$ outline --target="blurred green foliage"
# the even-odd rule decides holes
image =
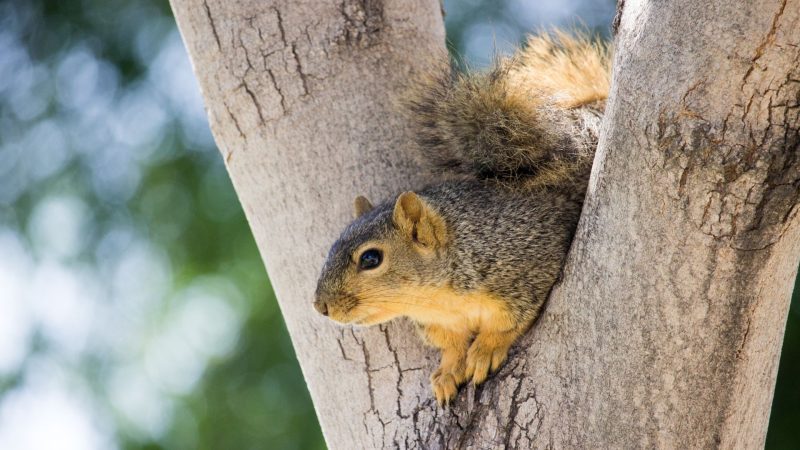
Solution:
[[[23,2],[1,0],[0,15],[0,296],[0,346],[0,448],[20,448],[57,443],[58,448],[237,448],[324,449],[324,443],[291,344],[257,250],[207,126],[197,91],[166,0],[30,0]],[[495,51],[509,52],[529,31],[548,26],[582,26],[606,35],[614,6],[614,1],[447,0],[448,47],[473,68],[487,65]],[[796,306],[790,313],[767,447],[786,450],[800,446],[797,428],[800,420],[800,317]],[[42,415],[42,408],[54,409],[53,416]]]
[[[64,448],[324,448],[324,443],[288,336],[252,236],[205,123],[205,116],[167,1],[88,0],[0,2],[0,65],[9,77],[3,86],[0,119],[3,168],[0,218],[3,228],[16,234],[11,241],[31,257],[29,275],[38,275],[40,266],[53,263],[66,278],[88,276],[99,292],[95,297],[79,299],[123,318],[110,329],[93,322],[76,352],[66,357],[50,334],[50,325],[33,311],[18,314],[31,325],[23,340],[28,353],[15,366],[0,372],[0,392],[5,406],[0,414],[0,448],[64,443]],[[73,433],[42,441],[11,425],[26,420],[31,428],[42,425],[34,409],[67,397],[63,420],[79,422]],[[223,328],[209,338],[232,341],[218,352],[185,357],[180,353],[198,337],[191,335],[192,327]],[[59,367],[54,395],[33,373],[41,364]],[[31,136],[45,123],[61,142],[57,153]],[[59,228],[70,221],[70,207],[84,216],[75,233],[61,236]],[[186,320],[189,336],[171,336],[175,320]],[[13,292],[24,299],[36,295],[25,286]],[[34,165],[44,163],[55,167],[39,176]],[[58,251],[59,241],[75,244],[71,251]],[[180,98],[190,89],[194,98]],[[40,215],[44,224],[32,226]],[[31,141],[41,149],[28,150]]]

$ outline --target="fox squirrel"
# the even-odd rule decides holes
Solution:
[[[531,38],[515,56],[499,60],[488,73],[452,75],[448,66],[421,83],[407,103],[421,152],[436,171],[449,177],[445,181],[414,192],[405,192],[374,207],[364,196],[355,199],[355,218],[331,249],[319,279],[314,306],[321,313],[338,322],[372,326],[404,315],[418,324],[424,340],[441,350],[441,365],[430,378],[438,404],[448,404],[457,393],[459,385],[471,379],[477,386],[504,363],[510,346],[531,326],[558,277],[579,218],[597,140],[597,132],[610,83],[610,48],[603,42],[559,32]]]

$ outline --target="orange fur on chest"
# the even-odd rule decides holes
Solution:
[[[514,317],[504,301],[485,292],[477,291],[464,293],[458,292],[449,287],[411,287],[403,289],[399,294],[404,298],[404,310],[402,314],[423,325],[436,325],[457,332],[476,333],[490,331],[506,331],[515,327],[516,323]]]

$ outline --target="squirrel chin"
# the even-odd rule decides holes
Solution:
[[[358,326],[363,327],[367,327],[385,323],[393,319],[394,317],[387,318],[382,316],[380,313],[374,313],[362,317],[349,322],[349,324]]]
[[[367,327],[385,323],[397,317],[394,314],[388,317],[384,312],[368,312],[357,315],[351,315],[352,311],[348,311],[348,313],[331,315],[330,319],[342,325],[352,325],[362,327]]]

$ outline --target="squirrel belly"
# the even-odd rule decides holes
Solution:
[[[432,170],[443,175],[445,182],[404,193],[374,206],[362,196],[355,200],[356,219],[347,226],[330,250],[317,286],[314,308],[335,321],[367,326],[404,316],[419,324],[423,340],[441,350],[441,364],[431,377],[433,392],[439,404],[449,403],[457,394],[459,385],[469,380],[478,385],[505,362],[510,347],[533,324],[560,272],[579,219],[592,162],[609,81],[610,51],[604,43],[560,33],[532,38],[515,56],[500,61],[487,73],[453,75],[446,67],[422,80],[406,100],[420,152]]]

